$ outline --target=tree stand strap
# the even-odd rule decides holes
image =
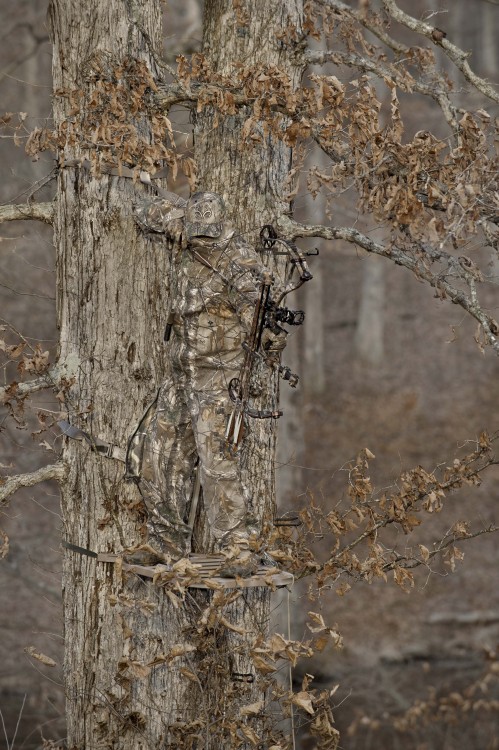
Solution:
[[[86,548],[81,547],[68,542],[64,540],[62,542],[62,546],[67,549],[92,558],[97,559],[99,558],[99,554],[95,552]]]
[[[168,167],[163,168],[152,176],[149,172],[142,170],[138,167],[132,168],[124,166],[114,167],[108,164],[94,164],[90,161],[86,159],[66,159],[58,164],[58,169],[69,168],[83,169],[90,172],[96,171],[99,174],[104,174],[124,178],[133,179],[149,186],[154,189],[157,194],[167,200],[175,206],[184,207],[186,201],[174,193],[162,189],[155,181],[164,178],[168,175]]]
[[[110,458],[125,462],[126,454],[126,450],[120,447],[95,438],[84,431],[69,424],[69,422],[63,420],[56,423],[64,434],[68,438],[86,442],[89,446],[91,450],[106,458]]]

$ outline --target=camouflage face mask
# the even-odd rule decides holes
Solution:
[[[196,237],[206,237],[217,238],[221,236],[225,214],[225,205],[222,197],[215,193],[207,192],[195,192],[188,201],[185,211],[185,223],[186,235],[188,239]]]

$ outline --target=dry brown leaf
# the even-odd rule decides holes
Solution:
[[[292,704],[296,705],[304,710],[309,714],[314,715],[314,709],[312,704],[311,695],[307,692],[301,691],[293,695],[292,700]]]
[[[144,679],[148,677],[151,671],[151,666],[142,664],[136,661],[130,660],[126,662],[126,665],[133,676],[140,679]]]
[[[246,716],[255,715],[261,712],[264,706],[264,702],[265,701],[261,700],[254,703],[245,705],[240,708],[240,716]]]
[[[256,670],[263,674],[270,674],[274,672],[276,668],[274,664],[266,660],[259,654],[253,653],[252,655],[252,659]]]
[[[313,644],[316,651],[321,652],[323,651],[325,647],[329,644],[330,640],[330,638],[328,634],[324,634],[320,636],[319,636],[314,640]]]
[[[231,623],[223,616],[219,616],[218,619],[219,623],[226,627],[228,629],[241,635],[245,635],[248,631],[244,628]]]
[[[179,671],[183,676],[195,682],[199,682],[199,680],[196,674],[191,670],[184,667],[181,667]]]
[[[254,747],[258,746],[260,742],[260,738],[252,728],[247,725],[243,724],[239,728],[241,732],[245,737]]]
[[[45,665],[51,667],[56,667],[57,663],[50,657],[42,653],[37,651],[34,646],[29,646],[24,648],[24,652],[31,656],[33,658]]]
[[[430,552],[427,547],[421,544],[418,545],[421,555],[421,556],[424,562],[427,562],[429,558],[430,554]]]
[[[309,623],[307,623],[307,627],[312,633],[316,633],[326,629],[326,625],[323,618],[319,613],[310,612],[307,613],[311,620],[316,624],[316,628]]]
[[[15,359],[19,357],[22,353],[26,345],[23,341],[20,344],[6,347],[6,351],[8,355],[11,359]]]
[[[175,644],[171,649],[166,655],[162,655],[162,658],[156,657],[153,663],[159,663],[159,661],[170,661],[180,656],[196,651],[196,647],[191,644]]]

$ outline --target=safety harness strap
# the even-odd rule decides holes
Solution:
[[[62,420],[57,423],[63,434],[69,438],[86,442],[89,446],[91,450],[106,458],[110,458],[125,462],[126,449],[120,447],[95,438],[84,431],[71,425],[68,421]]]

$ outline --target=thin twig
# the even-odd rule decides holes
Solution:
[[[38,203],[14,204],[0,206],[0,223],[8,221],[29,220],[38,220],[48,224],[52,224],[54,215],[54,202],[44,202]]]
[[[471,53],[462,50],[447,39],[445,32],[425,22],[419,20],[406,13],[399,8],[394,0],[382,0],[385,9],[393,19],[411,30],[428,38],[436,45],[442,48],[447,56],[463,74],[466,79],[482,93],[488,98],[499,104],[499,94],[490,83],[476,74],[471,68],[468,62],[468,59]]]
[[[453,544],[464,541],[476,538],[485,534],[499,532],[499,526],[491,525],[475,532],[464,535],[451,534],[448,538],[440,541],[437,548],[429,552],[428,560],[432,559]],[[427,563],[427,560],[402,555],[398,555],[396,560],[390,561],[383,566],[383,570],[389,571],[395,567],[399,566],[405,569],[411,569]]]
[[[14,744],[17,736],[18,731],[26,700],[27,696],[25,692],[23,699],[22,705],[18,715],[17,721],[13,737],[11,744],[10,749],[14,748]]]

